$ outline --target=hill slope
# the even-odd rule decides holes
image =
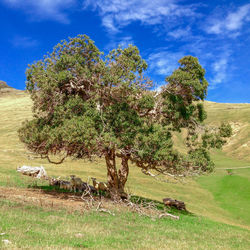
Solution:
[[[250,104],[229,104],[223,103],[205,102],[205,107],[208,114],[208,117],[206,121],[207,124],[218,125],[222,122],[229,122],[233,129],[233,134],[226,145],[225,145],[223,150],[227,155],[243,160],[250,161]]]
[[[164,246],[164,237],[154,233],[160,224],[159,234],[163,234],[164,230],[172,231],[177,230],[173,237],[177,237],[177,240],[172,239],[173,248],[180,246],[188,248],[198,246],[203,249],[217,246],[223,237],[223,232],[227,231],[227,237],[240,239],[240,234],[244,235],[244,245],[237,241],[229,241],[220,247],[228,250],[231,243],[246,249],[246,240],[248,233],[239,230],[238,227],[250,229],[250,217],[249,213],[250,207],[249,193],[250,187],[250,169],[239,169],[233,170],[233,175],[229,176],[223,168],[250,166],[248,147],[243,153],[234,145],[243,145],[249,141],[249,134],[245,134],[249,129],[249,116],[250,104],[221,104],[206,102],[209,124],[216,124],[221,121],[228,121],[240,124],[240,128],[236,131],[234,136],[225,149],[225,153],[214,150],[213,155],[216,165],[215,173],[195,179],[187,179],[180,183],[171,183],[161,182],[148,176],[143,175],[138,169],[132,166],[127,186],[130,192],[137,195],[161,201],[165,196],[185,201],[189,211],[203,218],[184,216],[178,224],[164,222],[160,223],[137,219],[130,215],[123,214],[121,218],[126,217],[129,225],[134,220],[142,226],[147,226],[147,230],[152,230],[152,235],[155,235],[146,246],[150,249],[155,240],[161,240],[156,244],[159,248]],[[85,180],[89,177],[96,177],[100,180],[106,180],[106,168],[103,159],[92,162],[68,160],[59,166],[54,166],[28,153],[18,139],[17,130],[25,119],[32,119],[31,111],[32,103],[27,93],[20,91],[13,91],[0,96],[0,186],[19,188],[26,188],[34,182],[30,179],[21,177],[16,171],[16,167],[22,165],[38,166],[43,165],[50,176],[60,176],[65,179],[71,174],[75,174]],[[15,214],[7,212],[10,207],[16,207],[15,212],[20,214],[27,210],[26,206],[1,201],[0,215],[5,214],[5,224],[9,221],[15,221]],[[115,223],[124,224],[120,219],[111,219],[112,223],[110,225],[104,219],[100,219],[104,223],[101,227],[108,227],[118,240],[121,232],[115,234]],[[205,239],[198,236],[201,230],[210,231],[208,238],[215,239],[213,243],[208,240],[205,245]],[[95,215],[82,220],[90,228]],[[36,222],[35,214],[40,212],[35,208],[29,208],[33,217],[29,219]],[[54,212],[42,212],[46,218],[55,217]],[[228,228],[212,221],[239,226]],[[182,240],[178,240],[177,235],[183,235],[182,238],[188,243],[183,245]],[[187,239],[191,237],[196,237],[195,244]],[[56,243],[44,232],[52,245]],[[131,247],[130,243],[124,245],[114,245],[120,247]],[[143,237],[134,227],[132,231]],[[68,224],[70,219],[77,221],[77,218],[66,218]],[[190,237],[189,230],[194,225],[198,225],[193,228]],[[141,240],[138,248],[145,246]],[[102,237],[102,233],[97,233],[97,237]],[[132,235],[124,233],[128,238]],[[71,238],[67,238],[67,242],[71,242]],[[105,236],[107,240],[107,248],[109,238]],[[21,245],[23,240],[19,239]],[[214,231],[216,227],[220,229]],[[144,234],[145,230],[140,232]],[[0,228],[4,226],[0,224]],[[236,159],[241,158],[246,160]]]
[[[23,91],[18,90],[11,87],[5,82],[0,80],[0,97],[7,94],[7,95],[16,93],[23,92]]]

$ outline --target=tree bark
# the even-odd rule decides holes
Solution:
[[[122,157],[122,162],[119,171],[118,170],[117,172],[115,151],[111,149],[105,156],[106,163],[107,167],[107,175],[109,192],[112,199],[117,200],[127,198],[127,195],[124,190],[125,184],[126,184],[129,172],[128,162],[128,158],[126,157]]]
[[[119,184],[119,188],[120,188],[122,192],[124,192],[124,188],[127,181],[128,176],[129,172],[128,159],[127,157],[123,157],[122,160],[121,167],[118,172]]]

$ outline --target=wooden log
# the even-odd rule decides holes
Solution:
[[[43,179],[41,178],[47,179],[48,177],[46,172],[43,166],[39,167],[23,166],[17,168],[17,172],[19,172],[23,174],[24,175],[26,175],[34,177],[39,179]]]
[[[178,209],[179,210],[186,210],[186,207],[184,202],[182,201],[175,200],[170,198],[165,198],[164,197],[163,202],[166,206],[174,207]]]

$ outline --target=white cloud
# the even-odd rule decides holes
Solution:
[[[157,92],[160,92],[162,90],[163,86],[166,86],[166,82],[164,81],[160,82],[158,82],[156,86],[155,86],[153,90]]]
[[[106,28],[114,33],[117,33],[119,31],[117,27],[115,27],[113,20],[113,19],[112,15],[106,15],[108,16],[104,16],[102,20],[103,27],[104,25]]]
[[[64,23],[69,23],[69,20],[65,11],[70,7],[77,1],[75,0],[1,0],[4,2],[9,6],[13,8],[19,9],[23,9],[24,11],[30,15],[31,19],[36,21],[39,20],[46,19],[50,19],[58,21]]]
[[[121,0],[85,0],[84,3],[84,8],[93,8],[93,10],[97,10],[102,19],[102,24],[111,32],[115,33],[119,31],[119,29],[135,21],[138,21],[144,24],[150,25],[161,24],[166,24],[172,19],[177,17],[180,18],[194,16],[196,15],[194,6],[188,5],[179,5],[176,0],[131,0],[127,1]]]
[[[174,38],[174,39],[178,39],[185,38],[190,37],[188,38],[192,37],[191,28],[189,27],[185,27],[187,28],[180,28],[173,30],[169,32],[168,31],[168,35]]]
[[[226,77],[226,70],[228,65],[228,61],[227,58],[222,58],[218,61],[214,62],[214,64],[212,66],[213,70],[215,74],[214,79],[212,83],[212,85],[219,84],[217,83],[222,83],[222,82]]]
[[[166,76],[170,75],[173,71],[179,67],[178,60],[182,58],[184,55],[184,53],[182,52],[178,52],[174,53],[169,51],[164,50],[159,52],[150,54],[147,60],[149,67],[149,69],[152,73],[166,77]]]
[[[229,57],[230,55],[228,51],[218,56],[220,57],[215,58],[216,62],[215,60],[211,65],[211,72],[213,76],[209,81],[209,88],[212,89],[216,88],[218,84],[222,84],[228,77],[229,59]]]
[[[11,42],[14,47],[23,48],[27,48],[36,47],[38,45],[38,41],[33,39],[29,37],[17,36],[15,36],[11,41]]]
[[[155,78],[158,80],[154,80],[154,90],[159,92],[160,91],[162,86],[166,85],[166,83],[164,80],[167,76],[171,75],[173,71],[179,67],[179,65],[178,60],[179,60],[184,56],[184,52],[175,52],[175,53],[170,51],[166,48],[162,48],[162,49],[150,54],[146,60],[147,61],[150,74],[154,76],[153,78]]]
[[[237,36],[245,23],[250,21],[249,14],[250,16],[250,4],[247,4],[240,7],[234,12],[230,12],[225,18],[223,17],[219,19],[217,18],[213,18],[208,21],[208,27],[206,27],[206,32],[210,34],[227,34],[233,36]]]
[[[199,60],[201,64],[206,70],[207,73],[205,77],[206,77],[209,83],[209,89],[214,89],[225,82],[230,78],[230,58],[233,52],[227,47],[224,48],[220,47],[212,49],[212,45],[207,44],[208,48],[214,52],[210,53],[206,52],[206,48],[204,43],[200,49],[195,51],[187,45],[188,49],[182,48],[177,52],[173,52],[165,48],[160,51],[150,54],[146,61],[147,61],[149,68],[150,73],[156,76],[157,79],[162,79],[161,77],[166,77],[172,74],[172,72],[180,66],[178,62],[183,56],[190,55],[196,56]],[[161,85],[166,84],[161,80],[157,85],[159,91]]]
[[[106,50],[111,50],[115,49],[119,46],[123,47],[121,48],[125,48],[127,47],[131,44],[134,45],[134,42],[132,37],[130,36],[125,36],[123,37],[113,37],[111,40],[105,47]]]
[[[228,43],[222,42],[218,43],[218,39],[214,40],[210,40],[203,37],[202,40],[198,40],[196,43],[187,45],[189,52],[198,58],[200,63],[203,68],[205,68],[206,72],[205,78],[209,81],[209,89],[214,89],[218,87],[218,85],[225,83],[230,77],[231,64],[230,66],[231,57],[233,57],[233,51],[231,47]]]

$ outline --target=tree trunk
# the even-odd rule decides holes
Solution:
[[[128,162],[128,158],[126,157],[122,157],[122,162],[119,171],[117,171],[116,164],[115,154],[114,150],[111,150],[110,152],[105,155],[105,157],[107,168],[107,175],[109,192],[112,199],[117,200],[127,198],[127,195],[124,190],[125,185],[127,181],[129,171]]]
[[[125,194],[124,190],[125,184],[126,184],[129,172],[128,159],[127,157],[123,157],[122,160],[121,166],[118,172],[119,185],[119,189]]]

